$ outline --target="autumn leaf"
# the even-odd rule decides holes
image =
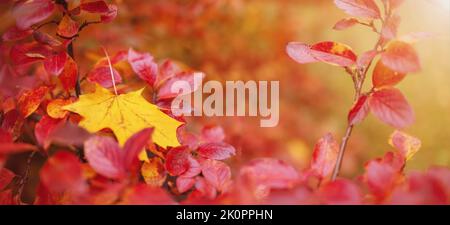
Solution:
[[[289,56],[293,59],[299,63],[309,63],[321,61],[332,65],[341,66],[345,67],[350,66],[356,62],[357,57],[353,51],[350,47],[344,44],[336,42],[328,41],[323,41],[315,44],[311,46],[301,43],[297,42],[292,42],[288,44],[286,50]]]
[[[401,41],[392,41],[388,46],[385,52],[381,55],[381,59],[384,65],[385,65],[391,69],[400,73],[404,73],[417,72],[421,69],[421,66],[419,58],[413,46],[405,42]]]
[[[235,155],[235,151],[234,147],[228,144],[221,142],[223,143],[208,143],[200,145],[197,152],[201,156],[208,159],[223,160]]]
[[[379,88],[385,86],[393,86],[397,84],[401,81],[402,81],[406,74],[397,72],[384,65],[382,61],[380,60],[379,60],[374,69],[372,78],[372,82],[374,87]]]
[[[379,119],[387,124],[399,129],[407,127],[413,123],[415,118],[414,113],[411,107],[405,98],[399,90],[394,88],[387,88],[375,91],[369,98],[369,105],[372,113]]]
[[[50,16],[53,12],[55,8],[55,3],[50,0],[20,0],[15,3],[12,9],[12,13],[16,20],[18,28],[23,29],[27,29],[32,25],[40,22],[44,20]]]
[[[81,4],[80,6],[81,10],[91,13],[107,13],[109,10],[108,6],[105,1],[93,1],[89,2],[86,2]]]
[[[352,16],[364,17],[369,18],[376,19],[380,17],[380,12],[378,7],[374,1],[375,0],[334,0],[334,2],[338,8],[339,8],[344,11],[348,14]]]
[[[116,18],[118,13],[118,9],[116,5],[112,4],[110,4],[108,5],[109,11],[101,15],[101,21],[104,23],[108,23],[112,21]]]
[[[158,67],[156,63],[154,62],[153,57],[148,53],[140,53],[130,48],[128,52],[128,61],[130,64],[133,70],[140,78],[148,83],[148,85],[153,86],[154,82],[155,82],[158,71]]]
[[[358,24],[358,20],[354,18],[345,18],[340,20],[334,25],[333,29],[338,30],[343,30],[351,27],[357,24]]]
[[[415,137],[409,135],[403,132],[396,130],[395,132],[391,134],[389,141],[389,144],[397,149],[403,157],[407,160],[411,159],[414,155],[414,154],[418,152],[421,147],[421,141]]]
[[[359,186],[350,180],[342,179],[337,180],[326,184],[319,189],[319,195],[321,199],[325,204],[338,205],[354,205],[362,203],[363,196],[362,192],[359,187]]]
[[[311,163],[310,169],[312,173],[321,179],[325,178],[331,175],[333,169],[336,163],[337,158],[339,149],[338,144],[331,133],[327,134],[318,141],[315,146],[312,158]]]
[[[370,110],[369,108],[368,101],[368,96],[366,95],[362,95],[355,104],[350,111],[348,115],[348,121],[350,125],[354,125],[359,123],[363,121],[367,116]]]
[[[176,134],[176,130],[182,123],[170,117],[159,110],[158,107],[146,101],[142,96],[143,89],[125,94],[115,95],[98,84],[94,93],[81,95],[78,101],[72,104],[63,107],[63,109],[80,114],[84,118],[80,121],[79,125],[90,132],[96,132],[105,128],[110,128],[116,136],[120,145],[124,145],[127,139],[132,135],[145,128],[151,127],[155,128],[152,138],[155,143],[165,148],[168,146],[180,146]]]
[[[60,22],[57,28],[57,32],[60,36],[67,37],[71,37],[75,36],[78,32],[79,26],[77,22],[70,18],[70,16],[66,15],[65,15]]]
[[[45,70],[50,74],[58,76],[56,75],[59,75],[63,71],[65,64],[67,60],[67,53],[63,51],[59,52],[61,53],[58,53],[46,58],[43,62]]]
[[[44,85],[33,90],[27,91],[26,91],[19,97],[18,102],[17,104],[22,116],[25,118],[29,116],[38,109],[39,106],[41,102],[50,89]]]

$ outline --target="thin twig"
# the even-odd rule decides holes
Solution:
[[[351,74],[355,87],[354,104],[358,101],[362,94],[362,90],[366,77],[368,71],[373,62],[373,58],[364,69],[359,68],[353,71],[347,68],[346,67],[346,72]],[[335,166],[332,174],[331,181],[335,181],[339,174],[346,148],[351,135],[354,128],[353,124],[348,123],[345,134],[340,145],[338,154]],[[373,23],[369,24],[362,24],[372,27],[374,31],[380,35],[378,40],[373,49],[373,50],[378,51],[379,48],[383,49],[384,47],[383,38],[378,30]],[[382,27],[385,20],[381,17]],[[391,12],[389,11],[385,18],[389,17]]]

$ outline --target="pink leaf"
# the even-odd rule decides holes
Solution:
[[[206,126],[202,128],[201,135],[203,141],[206,142],[220,142],[224,141],[225,137],[225,134],[223,128],[220,126]]]
[[[147,128],[138,132],[129,138],[124,145],[123,149],[125,153],[124,158],[124,165],[127,170],[135,160],[138,160],[138,156],[145,148],[147,144],[150,140],[152,134],[154,130],[153,128]]]
[[[48,140],[49,135],[60,125],[63,120],[59,119],[54,119],[49,116],[45,115],[44,115],[38,123],[36,124],[34,132],[37,140],[39,144],[45,148],[47,148],[49,144],[47,140]]]
[[[344,30],[353,26],[357,24],[358,24],[358,20],[354,18],[344,18],[339,21],[334,25],[333,29],[338,30]]]
[[[46,58],[43,62],[45,70],[50,74],[57,76],[63,71],[67,58],[67,54],[65,51],[61,51],[60,53],[52,55],[52,56]]]
[[[337,205],[351,205],[362,204],[362,200],[363,196],[361,191],[359,187],[353,182],[349,180],[341,179],[326,184],[320,188],[320,196],[326,204]]]
[[[229,167],[229,166],[222,162],[214,160],[208,159],[203,162],[202,163],[202,175],[206,178],[204,179],[218,190],[221,191],[227,190],[226,189],[230,182],[231,180],[231,171]]]
[[[90,166],[98,173],[106,177],[114,179],[118,179],[122,178],[125,174],[125,170],[122,150],[121,150],[116,141],[112,138],[108,137],[94,136],[89,139],[85,142],[84,149],[85,155],[88,161]]]
[[[109,6],[108,4],[109,11],[101,15],[101,21],[104,23],[108,23],[115,19],[116,18],[118,13],[118,9],[116,5],[112,4],[110,4]]]
[[[338,8],[339,8],[344,11],[348,14],[352,16],[362,17],[375,19],[380,18],[380,12],[378,7],[374,1],[375,0],[334,0],[334,2]]]
[[[33,25],[42,21],[48,18],[53,12],[55,5],[53,1],[49,0],[20,0],[14,4],[12,11],[13,16],[16,20],[17,26],[20,29],[26,29]]]
[[[180,175],[189,169],[189,162],[188,157],[189,159],[190,154],[185,146],[181,146],[179,147],[173,148],[167,153],[166,157],[166,161],[165,165],[167,170],[172,176],[176,176]]]
[[[388,46],[385,52],[381,55],[381,59],[384,65],[397,72],[402,73],[418,72],[421,68],[420,60],[414,48],[409,44],[405,42],[399,41],[392,41]]]
[[[128,62],[130,63],[133,70],[140,78],[148,83],[148,85],[153,86],[153,85],[155,81],[158,70],[157,64],[153,61],[153,57],[148,53],[140,53],[130,48],[128,52]]]
[[[288,55],[294,60],[299,63],[303,64],[317,62],[319,61],[311,55],[309,46],[305,44],[297,42],[291,42],[287,45],[286,50]]]
[[[330,175],[331,174],[336,163],[339,148],[338,144],[332,135],[332,134],[328,133],[323,137],[319,140],[315,146],[312,158],[310,169],[312,173],[322,179]]]
[[[183,193],[187,191],[192,188],[195,184],[195,182],[196,182],[194,178],[184,177],[178,177],[176,181],[176,185],[179,192],[179,193]]]
[[[109,8],[105,1],[95,1],[91,2],[86,2],[81,4],[80,6],[81,10],[91,13],[105,13],[109,12]]]
[[[253,160],[245,166],[241,168],[239,176],[241,180],[245,180],[249,181],[252,186],[259,192],[268,193],[272,189],[285,189],[293,187],[298,181],[299,176],[298,172],[291,166],[280,160],[273,159],[269,158],[262,158]]]
[[[234,147],[228,144],[222,142],[220,143],[208,143],[200,145],[198,149],[198,154],[203,157],[208,159],[223,160],[228,158],[236,154],[235,151]]]
[[[186,92],[182,94],[189,94],[194,92],[199,89],[200,85],[201,87],[201,82],[195,82],[194,78],[195,78],[196,74],[201,76],[201,78],[205,78],[203,73],[189,72],[182,72],[168,79],[159,86],[158,93],[158,98],[159,100],[173,98],[179,95],[179,93],[176,93],[172,91],[172,87],[174,83],[181,80],[186,82],[189,83],[190,88],[190,92]]]
[[[386,123],[396,128],[400,129],[406,127],[410,125],[414,122],[414,113],[411,107],[405,98],[400,91],[394,88],[387,88],[385,89],[377,90],[370,96],[369,101],[369,105],[372,112],[377,118]]]
[[[97,83],[106,88],[109,88],[113,86],[113,83],[111,77],[111,71],[109,66],[99,66],[90,71],[90,72],[87,77],[88,81]],[[118,84],[122,82],[122,80],[121,76],[117,70],[113,68],[112,69],[115,83]]]

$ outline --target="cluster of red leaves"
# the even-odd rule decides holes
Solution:
[[[6,51],[10,58],[10,63],[4,56],[0,61],[1,98],[0,159],[0,204],[22,204],[21,196],[29,174],[17,175],[3,166],[11,155],[30,151],[30,160],[37,153],[47,158],[39,173],[39,184],[36,190],[34,204],[231,204],[267,203],[272,204],[404,204],[448,204],[450,200],[450,173],[447,169],[435,168],[425,173],[403,174],[404,165],[420,147],[420,140],[398,131],[391,136],[391,144],[398,151],[388,153],[382,158],[369,161],[365,166],[366,172],[357,180],[339,179],[331,182],[330,176],[335,165],[339,149],[333,136],[329,133],[317,142],[309,168],[299,170],[279,160],[268,158],[256,159],[243,166],[232,180],[232,170],[224,161],[236,154],[235,148],[225,142],[224,130],[218,126],[208,126],[203,128],[200,135],[191,134],[184,126],[178,130],[178,138],[182,146],[164,149],[150,141],[153,129],[145,129],[135,134],[121,147],[108,131],[90,134],[76,125],[80,118],[60,108],[76,100],[74,93],[79,91],[77,86],[96,82],[106,88],[112,88],[112,76],[116,84],[123,84],[121,92],[129,89],[134,78],[139,77],[151,90],[152,102],[171,116],[169,105],[177,93],[170,92],[171,83],[181,79],[194,85],[192,71],[182,69],[170,60],[157,64],[151,55],[133,50],[121,51],[111,57],[111,67],[105,57],[100,59],[84,77],[79,74],[78,65],[70,49],[82,28],[94,23],[110,22],[117,15],[117,7],[104,1],[83,1],[77,6],[68,5],[65,1],[33,0],[16,2],[12,10],[17,24],[2,35],[4,41],[18,41]],[[417,55],[409,43],[399,40],[394,40],[400,17],[394,15],[386,19],[381,32],[382,38],[376,49],[367,52],[358,57],[348,46],[333,42],[323,42],[310,46],[299,43],[291,43],[287,49],[290,56],[299,63],[306,63],[319,61],[341,66],[354,71],[365,71],[377,55],[381,55],[373,73],[373,87],[369,92],[361,94],[349,114],[349,123],[353,125],[363,120],[370,111],[381,120],[395,127],[402,128],[412,123],[413,116],[411,108],[401,93],[392,87],[402,80],[407,73],[416,71],[420,68]],[[371,0],[336,0],[336,5],[351,15],[371,19],[378,19],[382,16],[377,5]],[[355,18],[349,18],[337,23],[335,29],[343,29],[355,24],[370,24]],[[84,13],[94,14],[100,17],[98,21],[77,23]],[[57,24],[55,37],[39,29],[49,24]],[[132,69],[135,77],[122,76],[123,63]],[[381,1],[394,10],[402,1]],[[149,160],[142,162],[137,158],[144,148]],[[56,10],[61,13],[57,21],[43,22],[53,16]],[[198,87],[191,86],[194,92]]]

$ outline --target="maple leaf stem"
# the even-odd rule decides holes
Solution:
[[[105,48],[102,45],[102,48],[106,56],[108,63],[110,71],[111,79],[113,86],[115,94],[115,95],[119,95],[118,94],[115,81],[113,70],[110,58]]]

